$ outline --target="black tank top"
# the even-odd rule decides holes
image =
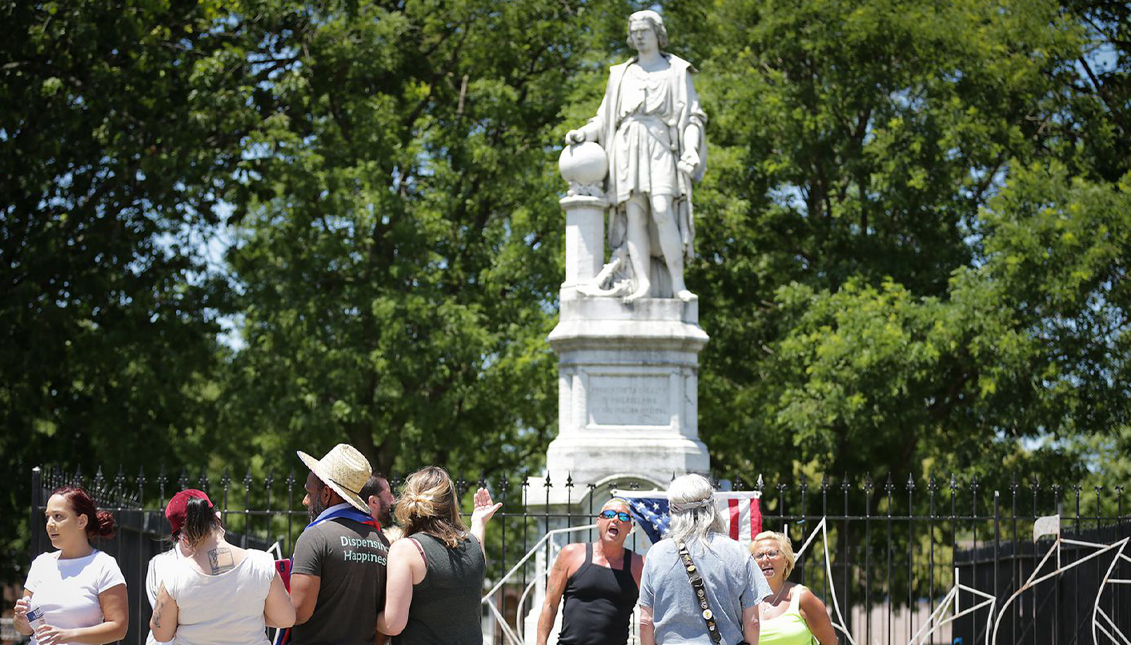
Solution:
[[[568,579],[564,594],[563,624],[558,642],[564,645],[623,645],[628,641],[630,619],[640,591],[632,574],[632,551],[626,549],[622,569],[615,570],[592,563],[592,544],[587,542],[585,563]]]
[[[481,621],[482,612],[481,597],[485,572],[485,557],[478,540],[470,534],[452,549],[433,535],[417,533],[406,539],[414,539],[420,547],[426,564],[426,575],[420,583],[414,585],[407,621],[403,631],[392,639],[393,645],[483,645]]]

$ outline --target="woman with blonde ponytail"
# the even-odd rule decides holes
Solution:
[[[409,476],[397,501],[395,514],[406,538],[394,542],[389,551],[385,610],[378,616],[377,631],[394,637],[393,645],[439,644],[466,645],[483,643],[480,628],[480,595],[485,574],[485,555],[483,545],[486,524],[502,504],[493,503],[489,492],[481,487],[476,493],[470,531],[462,521],[455,487],[447,472],[440,467],[426,467]]]

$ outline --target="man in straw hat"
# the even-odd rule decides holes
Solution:
[[[303,502],[308,509],[311,522],[296,542],[291,577],[291,592],[296,611],[296,623],[291,634],[292,645],[374,645],[376,620],[384,605],[388,543],[359,493],[371,475],[371,466],[364,456],[349,444],[338,444],[320,460],[300,451],[297,455],[310,470],[305,486],[306,492]]]

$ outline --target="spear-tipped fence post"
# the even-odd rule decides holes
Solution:
[[[117,503],[116,505],[120,508],[125,506],[128,502],[128,496],[126,490],[126,478],[123,467],[119,464],[119,469],[113,480],[113,486],[110,493]]]
[[[229,508],[229,495],[231,482],[230,471],[230,467],[226,464],[221,478],[222,500],[222,521],[226,527]]]
[[[1095,524],[1097,531],[1102,526],[1101,518],[1101,504],[1102,506],[1101,494],[1105,487],[1102,485],[1095,485],[1094,487],[1096,501],[1095,512]]]
[[[908,508],[907,512],[908,524],[908,590],[907,605],[909,614],[907,639],[909,643],[913,635],[913,627],[915,616],[913,611],[914,571],[914,554],[913,550],[914,536],[914,510],[913,494],[916,487],[913,476],[909,473],[906,488],[908,496]]]
[[[823,472],[820,485],[821,501],[821,511],[822,517],[828,517],[828,492],[830,487],[830,483],[827,474]],[[822,566],[822,597],[827,598],[829,583],[828,576],[825,572],[829,570],[829,563],[825,562],[821,563],[827,566]],[[827,548],[825,554],[827,557]]]
[[[139,509],[143,509],[141,513],[142,530],[144,530],[149,523],[149,516],[144,510],[146,507],[144,497],[144,487],[147,482],[144,466],[139,466],[139,471],[135,482],[136,486],[136,504]]]
[[[294,500],[294,489],[296,481],[296,475],[293,464],[289,469],[286,481],[287,491],[286,524],[286,534],[283,546],[288,553],[293,551],[291,543],[295,503]]]
[[[251,532],[251,514],[250,501],[251,489],[253,482],[252,472],[249,467],[247,471],[243,482],[245,491],[245,506],[244,515],[245,519],[244,530],[240,546],[246,548],[248,544],[248,537]]]
[[[802,525],[802,530],[801,534],[804,538],[804,529],[808,515],[807,501],[809,485],[807,474],[803,473],[800,476],[798,485],[799,495],[799,509],[796,515],[799,519],[796,523]]]
[[[936,608],[935,601],[935,583],[934,579],[935,561],[935,535],[934,531],[935,509],[935,497],[939,488],[935,475],[931,474],[928,481],[929,513],[928,517],[929,549],[928,588],[928,596],[930,599],[931,611],[930,615],[933,616]],[[929,629],[933,629],[937,623],[933,619],[929,625]]]
[[[549,470],[547,468],[546,476],[544,481],[545,497],[545,503],[543,511],[544,517],[544,532],[548,533],[552,528],[550,524],[550,501],[552,482]],[[547,569],[550,565],[551,551],[551,540],[546,540],[545,547],[545,561]]]
[[[160,502],[160,506],[163,507],[167,504],[166,488],[168,481],[168,477],[165,465],[161,464],[157,481],[159,488]]]
[[[270,542],[272,530],[272,515],[271,511],[273,503],[273,486],[275,482],[274,471],[273,467],[269,470],[265,481],[266,499],[266,503],[264,516],[265,520],[265,542]]]
[[[102,467],[98,465],[96,473],[91,485],[91,491],[96,500],[100,500],[102,504],[106,504],[109,500],[107,499],[105,483]]]
[[[1082,486],[1077,483],[1072,486],[1074,493],[1075,518],[1074,531],[1078,536],[1081,532],[1081,496]]]
[[[1054,499],[1055,511],[1058,516],[1063,516],[1062,509],[1062,494],[1063,487],[1059,483],[1055,483],[1050,486],[1053,493]],[[1061,607],[1060,600],[1060,585],[1053,585],[1054,591],[1054,616],[1059,616]]]
[[[596,512],[595,505],[595,499],[596,483],[588,483],[587,485],[588,493],[588,509],[587,518],[593,518]],[[588,538],[591,542],[593,539],[593,531],[591,528],[588,532]]]
[[[574,485],[571,471],[567,471],[567,478],[565,484],[565,488],[567,493],[566,508],[566,522],[567,528],[572,528],[572,496]]]
[[[979,477],[976,474],[971,477],[970,488],[972,497],[971,516],[972,540],[972,554],[971,563],[972,579],[977,581],[977,559],[976,555],[978,546],[978,536],[977,525],[978,513],[977,506],[978,492],[981,486]]]
[[[1117,494],[1117,524],[1122,524],[1122,497],[1124,489],[1124,485],[1118,485],[1114,487]]]
[[[1011,494],[1011,550],[1012,556],[1010,560],[1010,593],[1015,592],[1021,578],[1022,573],[1019,556],[1020,556],[1017,535],[1018,509],[1016,504],[1020,487],[1015,469],[1011,474],[1010,490]],[[1017,617],[1015,612],[1011,612],[1011,634],[1017,634],[1017,627],[1016,623]],[[1019,607],[1023,601],[1019,600]]]

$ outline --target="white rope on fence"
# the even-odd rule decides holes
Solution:
[[[928,618],[927,623],[909,641],[910,645],[918,645],[924,642],[925,638],[956,619],[989,607],[989,614],[986,625],[987,643],[989,643],[990,623],[993,619],[996,597],[969,586],[960,584],[957,568],[955,574],[955,584],[948,592],[939,606]],[[832,622],[834,628],[842,633],[850,645],[857,645],[849,632],[839,604],[829,554],[827,527],[827,518],[823,517],[803,543],[796,556],[800,558],[819,535],[823,536],[823,551],[826,575],[828,579],[831,603],[836,618]],[[958,594],[961,590],[982,597],[982,601],[965,610],[960,610],[958,604]],[[955,607],[955,614],[939,622],[946,609],[953,600]],[[922,630],[933,623],[933,627],[924,634]]]
[[[909,645],[922,645],[933,634],[945,626],[964,616],[988,609],[986,624],[986,645],[996,645],[1001,622],[1010,604],[1024,592],[1083,563],[1115,550],[1115,555],[1102,580],[1093,605],[1092,633],[1094,643],[1101,643],[1096,634],[1103,633],[1114,645],[1131,645],[1131,641],[1120,629],[1100,605],[1104,589],[1109,585],[1131,585],[1131,579],[1112,578],[1115,568],[1122,560],[1131,563],[1131,559],[1126,552],[1131,544],[1131,536],[1110,544],[1102,544],[1062,538],[1058,531],[1056,540],[1024,583],[999,608],[997,596],[961,583],[958,567],[954,572],[954,584],[937,607],[928,617],[926,623],[910,638]],[[509,626],[491,597],[542,548],[546,541],[559,534],[595,529],[596,523],[583,526],[551,530],[542,537],[482,598],[502,627],[502,631],[511,645],[525,645],[522,636]],[[834,616],[833,627],[844,635],[849,645],[857,645],[849,632],[839,603],[829,553],[827,519],[823,517],[806,538],[796,555],[800,559],[819,536],[823,537],[823,552],[832,608]],[[1064,545],[1092,548],[1093,552],[1067,565],[1062,563],[1061,548]],[[551,568],[548,561],[545,570],[527,585],[519,600],[516,616],[521,620],[523,608],[530,592],[541,577],[547,576]],[[964,609],[960,608],[959,601],[961,591],[980,597],[978,602]],[[1043,567],[1054,555],[1057,567],[1051,572],[1038,576]],[[946,615],[953,603],[952,614]]]
[[[910,645],[920,645],[926,642],[928,637],[946,625],[964,616],[972,614],[988,607],[989,611],[986,624],[986,639],[988,645],[997,598],[992,595],[967,585],[961,584],[959,570],[956,566],[954,570],[954,577],[955,583],[935,610],[928,618],[927,622],[910,640]],[[960,608],[958,593],[963,591],[982,597],[981,601],[964,610]],[[940,620],[952,601],[954,605],[953,614],[944,619]],[[927,627],[931,628],[924,632]]]
[[[827,518],[823,517],[802,545],[796,556],[798,558],[802,557],[807,549],[819,534],[823,536],[823,551],[826,573],[833,606],[839,624],[834,621],[832,626],[844,634],[850,645],[856,645],[855,641],[847,630],[845,621],[839,605],[832,574],[831,564],[829,556],[827,528]]]
[[[1119,557],[1131,538],[1125,538],[1110,545],[1068,539],[1058,536],[1052,546],[1024,583],[1002,604],[993,626],[991,645],[996,645],[999,628],[1008,607],[1020,594],[1042,582],[1058,576],[1064,572],[1118,548],[1117,555],[1113,560],[1113,565],[1119,562]],[[1063,565],[1061,558],[1061,545],[1079,546],[1096,549],[1092,553],[1069,564]],[[1057,568],[1042,576],[1037,577],[1041,569],[1055,552]],[[1105,584],[1101,582],[1096,598],[1097,607]],[[1093,611],[1093,639],[1096,631],[1095,611]]]
[[[1100,603],[1104,589],[1109,584],[1131,584],[1131,579],[1115,579],[1111,577],[1114,570],[1121,560],[1131,563],[1131,558],[1125,553],[1131,538],[1124,538],[1120,543],[1120,547],[1108,568],[1101,582],[1095,601],[1093,611],[1093,641],[1098,645],[1100,641],[1096,635],[1097,630],[1102,631],[1110,640],[1118,645],[1131,645],[1131,641],[1119,628],[1111,617],[1100,607]],[[1099,623],[1098,617],[1104,618],[1111,631]]]
[[[1097,632],[1101,632],[1116,645],[1131,645],[1131,641],[1120,629],[1100,605],[1104,589],[1109,584],[1131,585],[1131,579],[1111,578],[1116,566],[1122,561],[1131,562],[1131,558],[1126,553],[1131,537],[1109,544],[1103,544],[1067,539],[1059,536],[1059,522],[1055,522],[1058,537],[1025,583],[998,607],[996,596],[961,583],[959,569],[955,568],[954,577],[955,583],[938,607],[928,618],[926,624],[909,640],[909,645],[922,645],[929,636],[948,624],[964,616],[988,609],[986,624],[986,645],[997,645],[998,632],[1009,605],[1025,591],[1070,569],[1114,550],[1116,553],[1102,580],[1094,602],[1092,626],[1093,641],[1098,644]],[[849,632],[839,605],[829,554],[827,527],[827,518],[822,518],[806,539],[797,554],[799,559],[820,534],[824,538],[823,547],[832,608],[835,615],[833,627],[844,634],[850,645],[857,645]],[[1061,558],[1061,545],[1080,546],[1097,550],[1065,566]],[[982,599],[966,609],[959,607],[959,595],[962,591],[978,596]],[[1054,554],[1056,558],[1057,569],[1038,578],[1039,572]],[[954,613],[941,621],[952,602]]]

